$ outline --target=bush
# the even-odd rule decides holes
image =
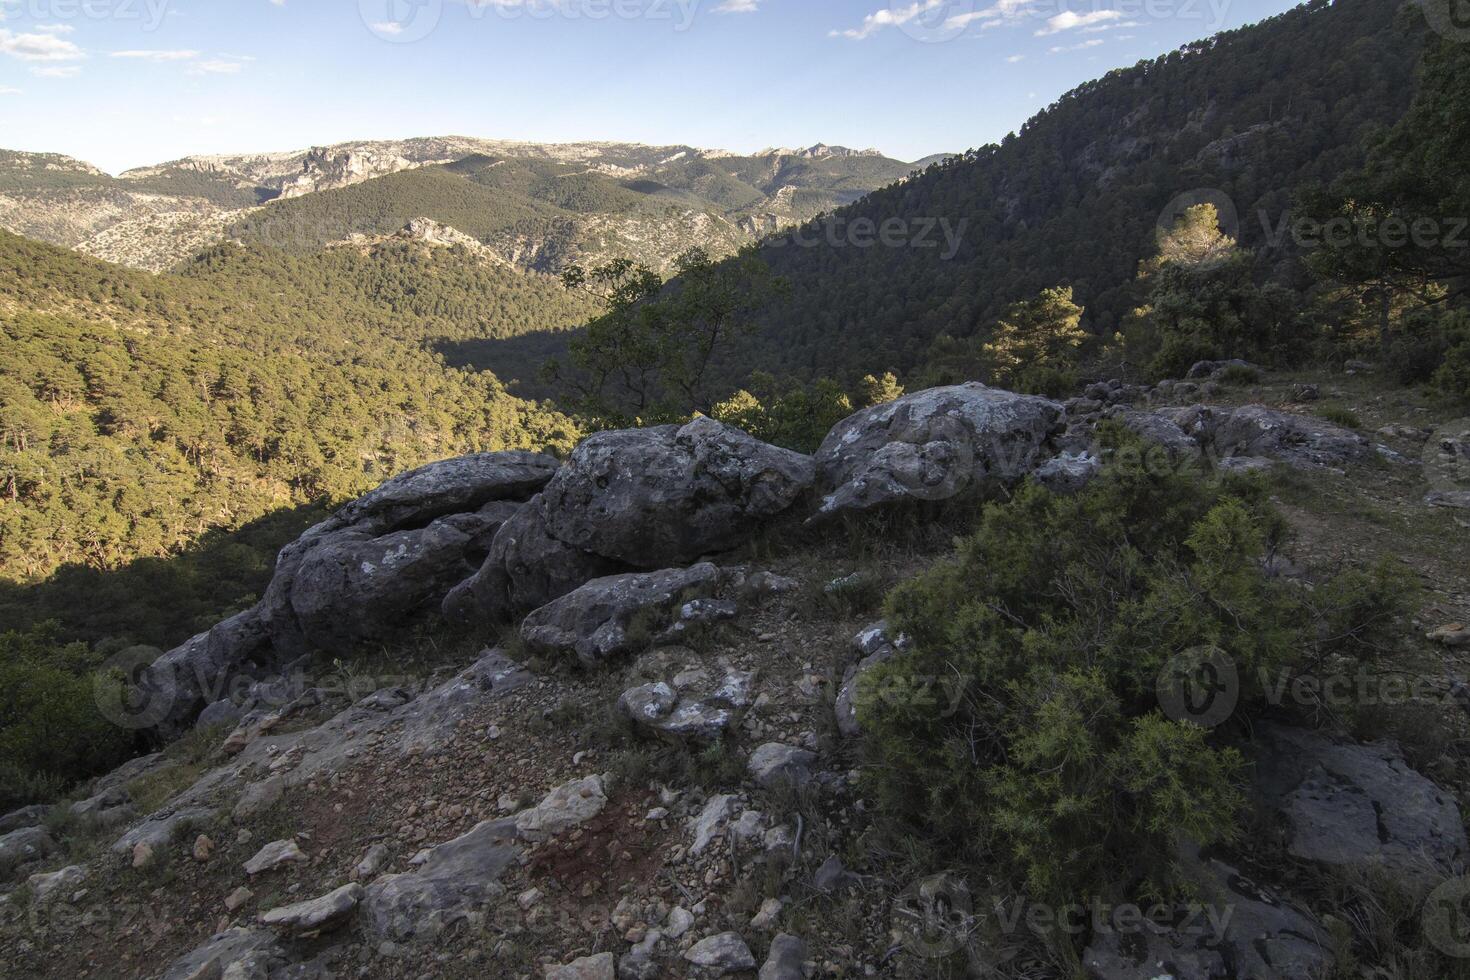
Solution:
[[[1362,429],[1362,423],[1359,417],[1351,410],[1339,405],[1323,405],[1316,409],[1315,414],[1319,417],[1336,425],[1352,429]]]
[[[1156,678],[1179,655],[1204,648],[1222,652],[1236,663],[1247,710],[1261,702],[1260,673],[1288,665],[1343,632],[1343,616],[1303,605],[1299,591],[1262,573],[1259,559],[1284,540],[1285,524],[1267,505],[1263,483],[1234,476],[1212,483],[1182,472],[1153,472],[1119,463],[1122,437],[1113,432],[1113,461],[1085,492],[1066,498],[1028,484],[1011,501],[988,506],[976,533],[961,542],[956,557],[892,592],[887,610],[893,626],[914,638],[912,650],[875,671],[859,693],[859,711],[867,733],[868,788],[891,829],[935,842],[943,860],[1005,876],[1037,898],[1069,900],[1121,880],[1168,891],[1175,848],[1183,838],[1205,844],[1231,840],[1242,804],[1242,756],[1190,721],[1172,720],[1158,709]],[[1372,601],[1393,602],[1391,590],[1374,591],[1343,589],[1341,607],[1366,616]],[[1351,633],[1358,640],[1382,622],[1383,609],[1373,606],[1370,627]]]
[[[1258,369],[1245,365],[1233,364],[1226,367],[1220,372],[1219,379],[1221,383],[1228,386],[1243,387],[1258,384],[1262,379],[1262,374]]]
[[[108,721],[98,710],[91,658],[84,644],[55,645],[52,626],[46,625],[25,633],[11,632],[0,634],[0,812],[55,797],[77,782],[111,768],[130,758],[135,748],[132,734]]]

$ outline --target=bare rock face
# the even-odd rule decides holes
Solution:
[[[1183,848],[1181,867],[1196,890],[1191,900],[1198,903],[1201,911],[1170,930],[1142,927],[1125,930],[1113,927],[1099,932],[1083,954],[1083,965],[1094,980],[1154,980],[1164,975],[1203,980],[1293,980],[1321,975],[1331,961],[1327,933],[1309,914],[1247,878],[1222,861],[1201,855],[1196,847]]]
[[[1337,742],[1313,731],[1263,723],[1257,727],[1258,744],[1256,782],[1263,798],[1280,812],[1288,831],[1288,851],[1298,858],[1340,868],[1380,868],[1408,885],[1432,885],[1470,856],[1463,820],[1452,796],[1407,765],[1397,746],[1389,742],[1365,744]]]
[[[301,936],[309,936],[328,931],[344,924],[361,902],[364,892],[361,884],[351,883],[320,897],[267,911],[259,917],[260,924]]]
[[[521,835],[532,841],[540,841],[557,835],[597,816],[607,804],[601,777],[590,776],[583,779],[571,781],[555,788],[536,806],[517,815],[514,820],[514,826]]]
[[[890,403],[863,410],[838,424],[829,434],[816,455],[823,498],[813,521],[897,504],[945,500],[981,494],[991,487],[1018,482],[1047,458],[1045,445],[1062,416],[1062,405],[1043,398],[1020,395],[976,383],[918,391]]]
[[[155,730],[168,737],[182,733],[204,708],[220,699],[236,678],[257,676],[266,671],[273,660],[267,630],[257,607],[232,617],[197,635],[153,662],[138,676],[139,710],[128,722],[135,728]]]
[[[494,536],[516,511],[508,505],[525,501],[549,480],[559,464],[548,456],[523,451],[472,455],[431,464],[395,478],[343,508],[282,551],[260,612],[276,651],[295,656],[315,648],[348,653],[355,641],[404,624],[404,618],[441,605],[447,592],[483,561]]]
[[[43,827],[30,827],[16,830],[0,837],[0,878],[7,878],[18,868],[30,862],[46,856],[55,850],[55,843]]]
[[[522,625],[521,636],[531,650],[558,655],[574,655],[585,664],[594,665],[632,651],[639,642],[646,644],[653,633],[675,620],[680,606],[698,597],[711,597],[719,587],[722,575],[716,566],[706,563],[686,569],[675,569],[639,574],[628,574],[596,579],[528,615]],[[635,623],[644,627],[645,635],[635,635]]]
[[[287,957],[273,933],[263,930],[233,928],[215,935],[198,948],[174,961],[164,973],[161,980],[196,980],[209,977],[262,977],[287,963]]]
[[[550,535],[577,548],[645,570],[689,563],[704,555],[726,551],[746,541],[768,521],[790,508],[814,482],[815,468],[811,458],[763,443],[739,430],[700,416],[686,425],[600,433],[582,443],[542,496],[543,516]]]
[[[478,572],[447,594],[442,612],[447,620],[465,625],[508,619],[515,613],[537,608],[571,592],[586,581],[630,570],[623,563],[590,553],[563,542],[550,534],[543,515],[543,500],[539,495],[503,526],[493,540],[488,557]]]
[[[505,892],[498,879],[520,854],[513,842],[519,836],[513,820],[483,822],[462,836],[434,847],[418,870],[409,873],[384,875],[366,889],[362,910],[365,927],[375,935],[395,941],[430,940]]]

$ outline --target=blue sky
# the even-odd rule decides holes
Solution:
[[[286,150],[345,140],[451,134],[546,141],[605,139],[752,150],[821,142],[879,149],[906,160],[996,141],[1075,84],[1212,33],[1262,19],[1292,6],[1284,0],[0,0],[0,147],[68,153],[114,171],[195,153]]]

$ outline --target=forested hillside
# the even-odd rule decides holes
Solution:
[[[1423,46],[1423,19],[1392,0],[1317,0],[1264,23],[1223,34],[1083,85],[1028,122],[1020,133],[929,168],[917,179],[887,188],[767,246],[761,254],[794,288],[759,317],[760,327],[722,372],[734,385],[754,367],[813,377],[846,377],[893,368],[904,374],[924,363],[941,334],[965,339],[989,330],[1007,305],[1059,284],[1071,285],[1092,334],[1111,335],[1138,299],[1132,287],[1139,261],[1154,254],[1160,213],[1182,193],[1209,189],[1234,203],[1241,245],[1258,251],[1258,276],[1308,279],[1295,265],[1278,263],[1292,243],[1269,241],[1302,186],[1330,180],[1363,162],[1367,142],[1402,116],[1415,90],[1414,67]],[[866,218],[878,227],[895,218],[916,238],[927,222],[944,221],[964,233],[951,259],[937,230],[929,236],[937,248],[856,246],[847,230]]]
[[[142,557],[168,555],[214,528],[234,529],[280,508],[347,499],[416,464],[470,451],[571,445],[575,431],[563,415],[508,395],[493,373],[450,369],[431,348],[435,343],[565,328],[586,318],[587,304],[554,282],[487,265],[457,251],[404,244],[294,258],[272,250],[220,246],[175,275],[150,277],[0,232],[0,577],[11,583],[37,583],[65,564],[113,570]],[[267,551],[281,543],[255,536],[255,545]],[[33,613],[45,607],[36,594],[27,607]]]

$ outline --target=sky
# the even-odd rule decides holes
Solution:
[[[114,172],[194,154],[281,151],[351,140],[453,135],[552,142],[610,140],[720,148],[741,152],[818,143],[877,149],[906,161],[998,141],[1062,93],[1089,79],[1168,51],[1188,41],[1269,17],[1294,5],[1286,0],[0,0],[0,148],[66,153]]]

